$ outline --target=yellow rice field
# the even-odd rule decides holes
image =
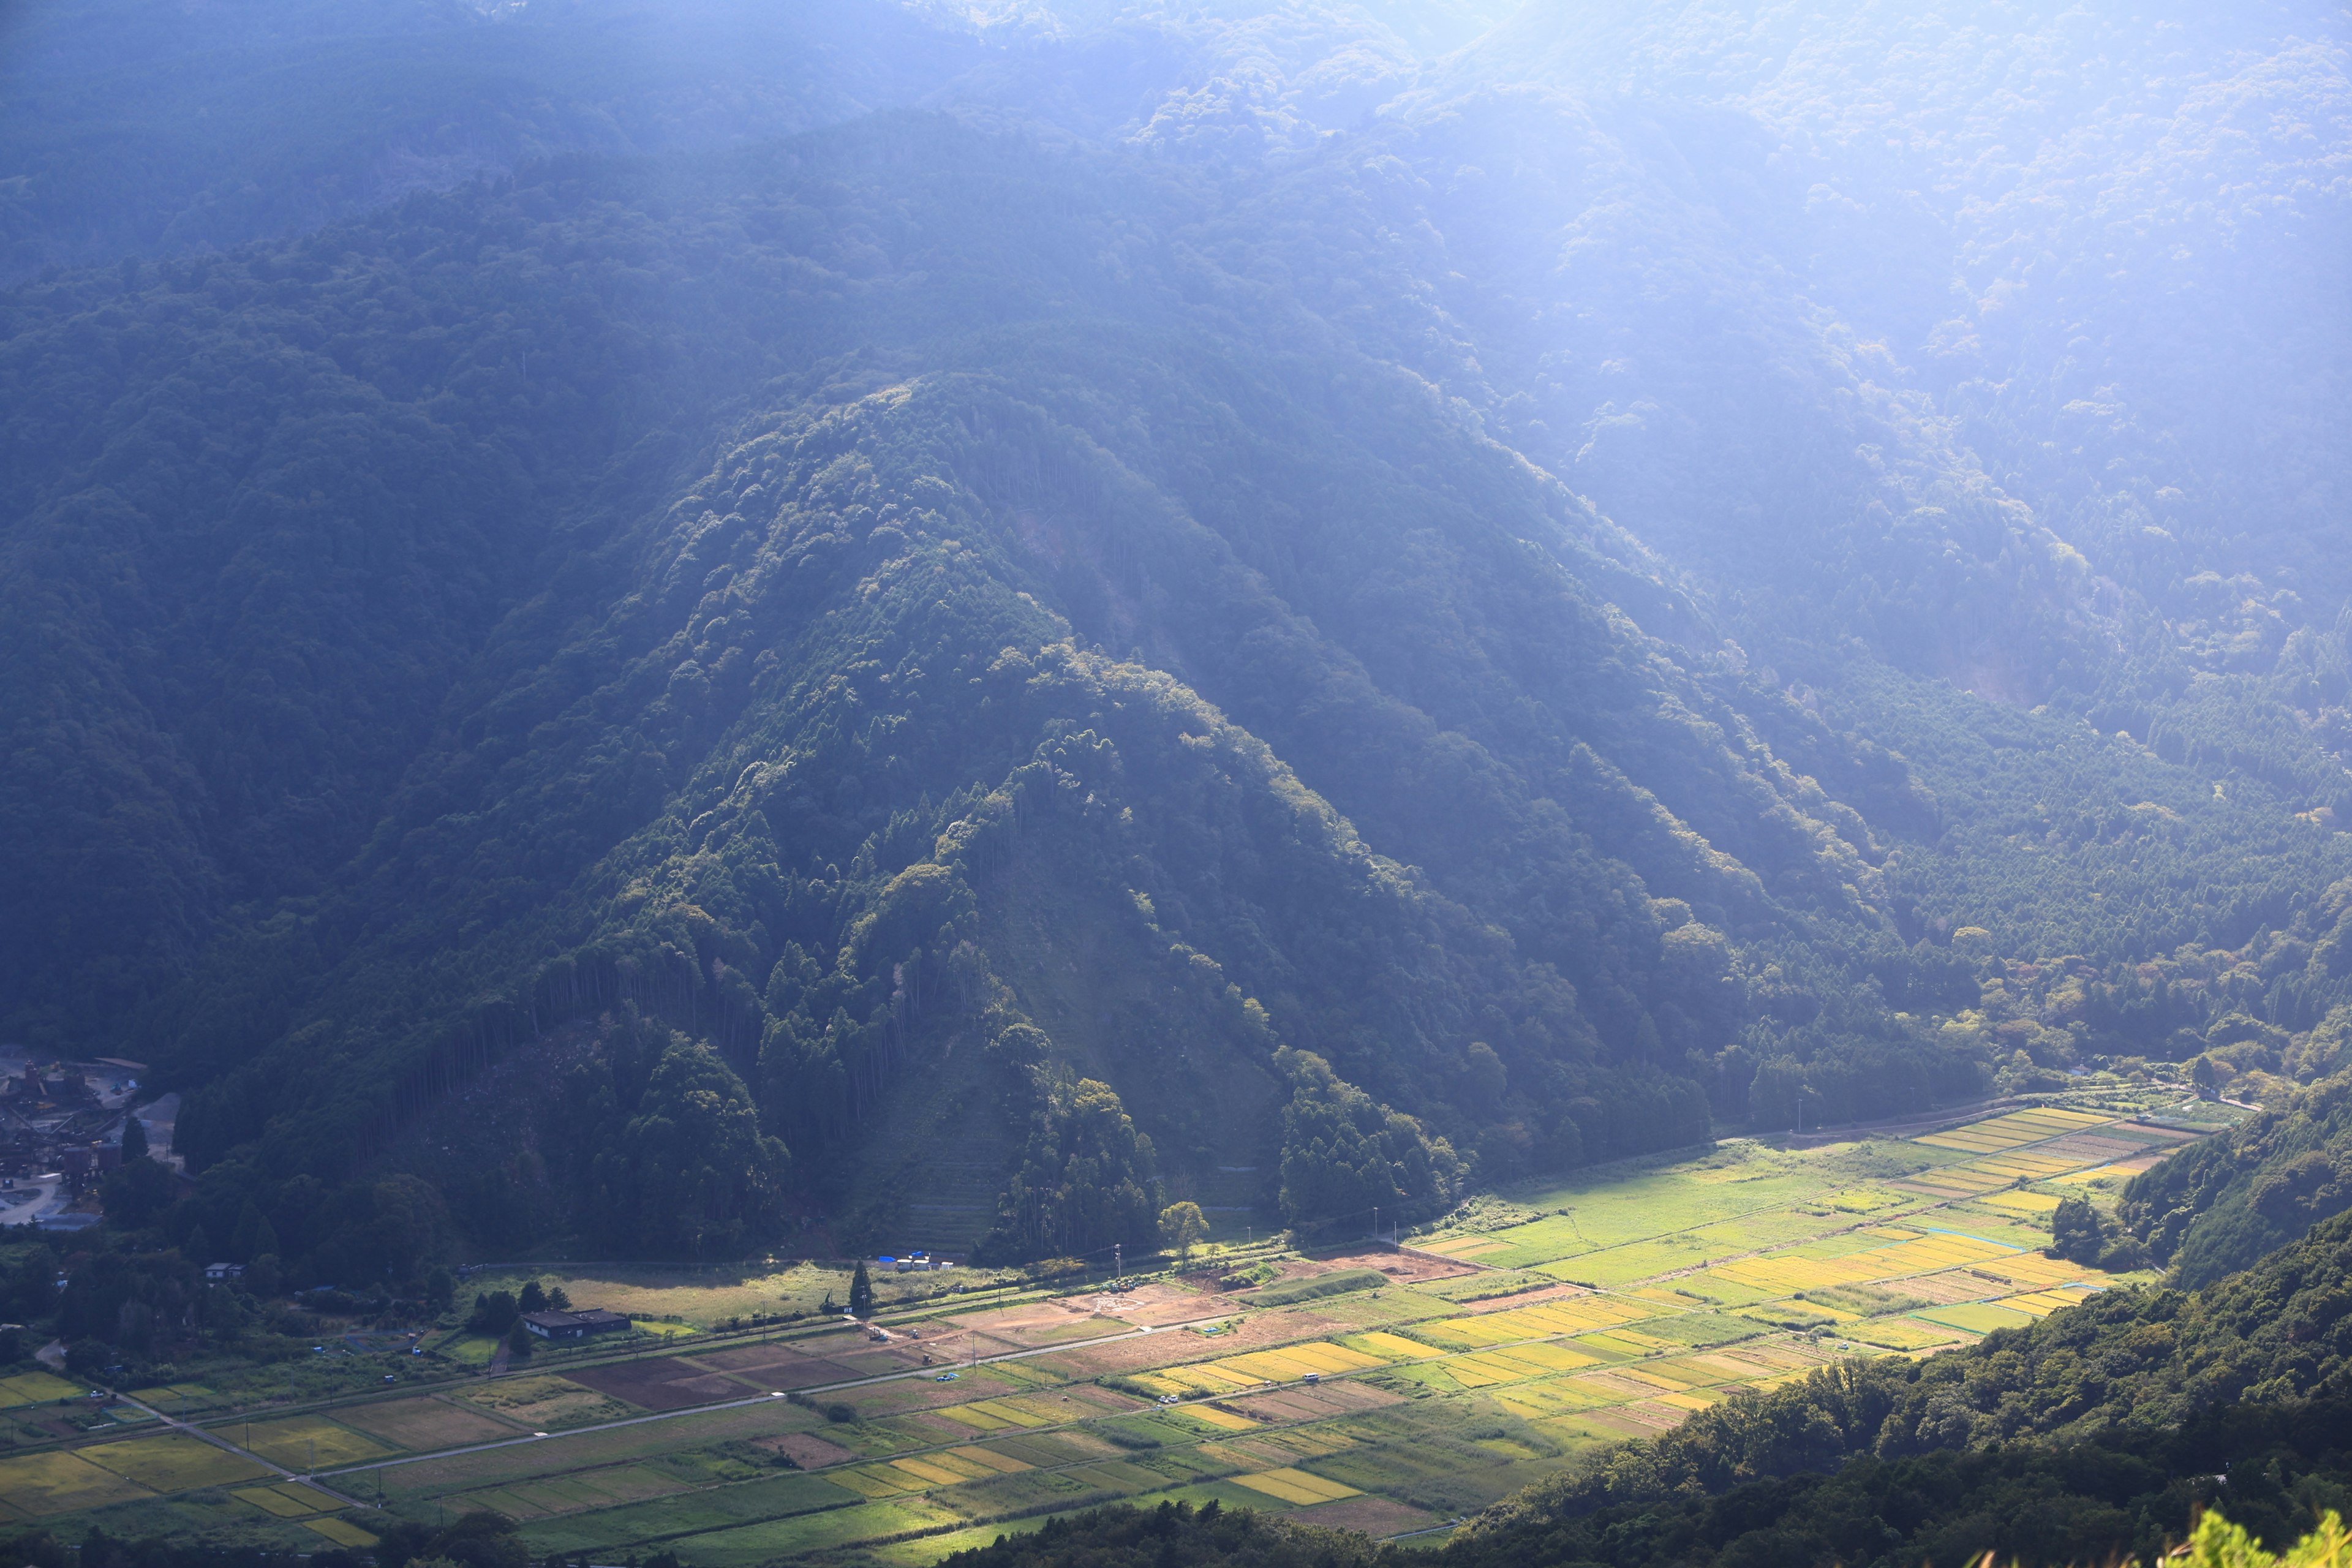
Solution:
[[[1260,1424],[1238,1413],[1206,1405],[1193,1405],[1181,1407],[1183,1415],[1216,1430],[1228,1432],[1255,1430]]]
[[[2026,1312],[2039,1318],[2089,1299],[2095,1291],[2086,1286],[2074,1285],[2001,1299],[1995,1304],[2015,1310]]]
[[[1292,1468],[1285,1468],[1231,1478],[1236,1484],[1304,1507],[1361,1494],[1357,1489]]]
[[[995,1398],[940,1408],[936,1414],[984,1432],[1043,1426],[1056,1424],[1059,1416],[1034,1409],[1018,1398]]]
[[[2097,1114],[2045,1108],[2019,1111],[1941,1132],[1923,1136],[1912,1141],[1931,1146],[1980,1153],[2010,1149],[2111,1121],[2112,1118]]]
[[[329,1518],[304,1521],[305,1528],[320,1534],[337,1545],[349,1549],[364,1550],[379,1544],[379,1538],[353,1524],[341,1519]]]
[[[1521,1341],[1593,1331],[1656,1316],[1656,1308],[1595,1294],[1525,1308],[1413,1325],[1413,1333],[1452,1348],[1483,1348]]]
[[[175,1432],[78,1449],[79,1457],[155,1491],[168,1492],[201,1487],[235,1485],[268,1475],[267,1468],[251,1458],[226,1451],[192,1435]]]
[[[33,1518],[152,1496],[145,1489],[71,1452],[48,1453],[0,1459],[0,1497],[7,1506]]]
[[[395,1452],[393,1448],[345,1427],[318,1417],[299,1417],[226,1429],[224,1434],[252,1452],[291,1469],[326,1468],[373,1459]]]
[[[36,1371],[0,1378],[0,1407],[8,1407],[71,1398],[82,1393],[82,1387],[46,1373]]]
[[[343,1506],[339,1500],[314,1489],[294,1482],[240,1489],[231,1493],[233,1497],[276,1517],[295,1518],[334,1510]]]
[[[1832,1258],[1807,1258],[1786,1252],[1733,1260],[1707,1271],[1709,1277],[1780,1294],[1916,1276],[2009,1257],[2020,1250],[1999,1243],[1959,1235],[1913,1233],[1909,1239]],[[1890,1229],[1878,1234],[1895,1235],[1903,1233]]]
[[[1347,1347],[1362,1351],[1390,1362],[1408,1361],[1425,1357],[1432,1353],[1429,1346],[1400,1335],[1381,1331],[1348,1336],[1339,1342]]]
[[[1309,1374],[1329,1375],[1382,1366],[1403,1356],[1385,1356],[1330,1342],[1312,1342],[1272,1351],[1257,1352],[1139,1374],[1135,1381],[1161,1393],[1230,1393],[1271,1383],[1297,1381]],[[1400,1340],[1415,1356],[1429,1354],[1427,1347]],[[1372,1336],[1357,1336],[1359,1343]]]
[[[1543,1343],[1515,1345],[1507,1351],[1493,1350],[1461,1354],[1444,1362],[1444,1370],[1465,1387],[1484,1387],[1548,1376],[1559,1372],[1599,1364],[1598,1359],[1563,1346]]]

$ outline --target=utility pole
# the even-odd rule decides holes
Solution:
[[[1378,1240],[1380,1236],[1380,1228],[1378,1223],[1378,1205],[1372,1205],[1372,1232],[1374,1240]]]
[[[1115,1295],[1118,1291],[1123,1278],[1123,1244],[1115,1242],[1114,1247],[1114,1277],[1112,1287]]]

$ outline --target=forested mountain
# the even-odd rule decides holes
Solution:
[[[2023,5],[1967,22],[1874,6],[1082,5],[172,5],[51,0],[5,18],[0,448],[0,1032],[39,1047],[158,1062],[204,1190],[168,1224],[230,1235],[249,1204],[323,1277],[408,1268],[425,1232],[496,1248],[565,1235],[599,1254],[738,1251],[805,1214],[854,1240],[915,1212],[970,1212],[997,1254],[1034,1257],[1140,1238],[1164,1196],[1234,1187],[1304,1225],[1433,1209],[1471,1184],[1699,1141],[1714,1127],[1857,1118],[2173,1061],[2273,1099],[2335,1067],[2329,1008],[2350,1002],[2347,581],[2341,577],[2344,24],[2326,6],[2162,15]]]

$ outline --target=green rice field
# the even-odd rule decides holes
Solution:
[[[644,1336],[614,1352],[337,1401],[269,1420],[198,1415],[234,1447],[317,1476],[320,1492],[278,1481],[258,1460],[165,1432],[0,1458],[0,1493],[11,1511],[68,1528],[176,1508],[194,1525],[239,1509],[261,1530],[365,1532],[371,1522],[488,1509],[515,1520],[533,1555],[587,1553],[604,1562],[667,1549],[693,1568],[730,1568],[793,1555],[910,1567],[1062,1511],[1116,1499],[1220,1500],[1394,1536],[1435,1528],[1546,1475],[1593,1444],[1661,1432],[1739,1391],[1769,1389],[1843,1355],[1921,1354],[2034,1321],[2118,1281],[2041,1254],[2055,1197],[2160,1160],[2195,1133],[2133,1116],[2128,1103],[2025,1109],[1921,1134],[1789,1148],[1756,1142],[1485,1198],[1392,1249],[1370,1244],[1307,1257],[1265,1247],[1120,1293],[906,1300],[878,1340],[834,1321],[758,1333]],[[730,1280],[725,1302],[695,1304],[684,1277],[640,1287],[688,1323],[722,1322],[752,1294],[786,1294],[781,1276]],[[209,1388],[143,1390],[159,1409],[204,1410]],[[1214,1277],[1253,1264],[1253,1289],[1220,1291]]]

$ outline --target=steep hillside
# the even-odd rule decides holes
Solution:
[[[322,1214],[406,1211],[425,1176],[475,1244],[711,1253],[823,1215],[845,1237],[943,1213],[1013,1254],[1139,1240],[1167,1194],[1212,1190],[1318,1224],[1430,1207],[1466,1184],[1700,1140],[1720,1125],[1861,1117],[2197,1058],[2265,1074],[2324,1055],[2328,1009],[2352,1001],[2330,888],[2352,876],[2351,653],[2327,578],[2278,531],[2326,535],[2332,362],[2296,381],[2248,515],[2273,496],[2273,532],[2206,513],[2144,561],[2157,523],[2100,531],[2214,455],[2156,433],[2070,435],[2081,398],[2061,321],[2143,321],[2158,284],[2047,308],[1995,244],[2009,210],[2065,209],[2043,238],[2090,246],[2083,204],[2127,204],[2236,83],[2302,107],[2319,129],[2247,175],[2296,217],[2230,267],[2276,272],[2281,300],[2317,300],[2335,211],[2327,16],[2249,16],[2116,55],[2108,24],[2014,18],[2045,77],[2095,62],[2084,103],[2003,97],[1987,36],[1862,6],[1748,23],[1689,13],[1535,9],[1442,61],[1497,16],[1395,7],[257,8],[158,18],[137,2],[13,15],[12,266],[101,262],[0,295],[0,1030],[41,1048],[132,1056],[190,1091],[179,1138],[206,1173],[171,1225],[235,1230],[247,1205],[321,1246]],[[2217,385],[2258,380],[2268,317],[2198,340]],[[2164,369],[2118,325],[2111,380],[2171,408]],[[437,1135],[472,1085],[491,1085],[512,1138]],[[2126,146],[2093,145],[2126,75],[2159,78]],[[2311,573],[2312,605],[2237,583],[2250,562]],[[1961,367],[1943,331],[1956,277],[1983,327]]]
[[[2207,1141],[2175,1161],[2139,1174],[2127,1185],[2117,1212],[2118,1219],[2187,1285],[2202,1286],[2251,1265],[2266,1252],[2352,1206],[2344,1172],[2352,1165],[2352,1076],[2339,1070],[2223,1138]],[[2352,1016],[2338,1009],[2311,1036],[2331,1066]],[[2266,1043],[2258,1037],[2241,1044],[2239,1052],[2260,1051]],[[2199,1068],[2212,1071],[2213,1058],[2200,1058]]]

